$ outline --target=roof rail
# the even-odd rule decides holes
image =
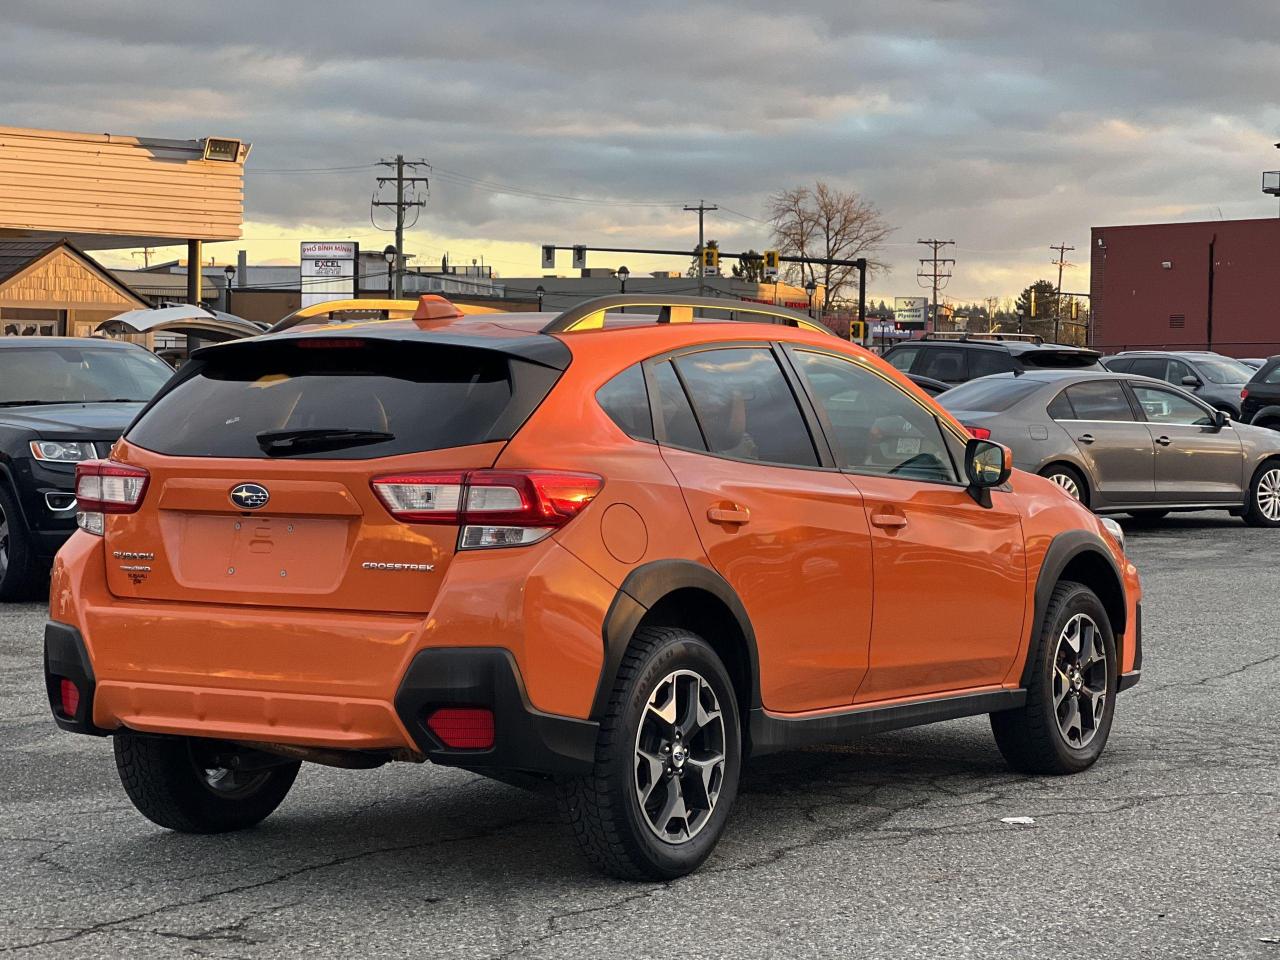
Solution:
[[[927,340],[952,340],[967,341],[974,340],[981,341],[986,340],[1032,342],[1037,345],[1041,345],[1045,342],[1042,336],[1034,334],[988,333],[956,331],[934,331],[926,334],[920,339]]]
[[[422,294],[416,299],[361,298],[326,301],[296,310],[269,328],[266,333],[279,333],[301,324],[326,322],[333,313],[379,314],[388,319],[413,319],[419,322],[454,318],[469,315],[501,312],[490,308],[455,304],[439,294]]]
[[[622,308],[649,308],[657,313],[656,324],[692,322],[697,314],[709,311],[730,314],[726,319],[780,324],[835,335],[831,330],[808,316],[782,307],[724,298],[646,294],[628,295],[618,294],[594,298],[578,304],[555,317],[540,330],[543,334],[573,332],[603,328],[606,314]]]

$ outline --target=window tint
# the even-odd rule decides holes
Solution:
[[[663,362],[655,367],[655,377],[658,393],[656,400],[656,416],[663,425],[665,442],[671,445],[705,452],[706,446],[685,393],[670,362]]]
[[[148,401],[173,374],[173,369],[154,355],[144,350],[68,345],[67,346],[7,347],[0,351],[0,403],[18,404],[24,401],[92,403],[114,400]]]
[[[1158,357],[1141,357],[1133,360],[1125,372],[1137,375],[1150,377],[1156,379],[1165,380],[1167,376],[1168,361],[1164,358]]]
[[[936,417],[889,382],[854,363],[825,354],[797,350],[795,360],[827,418],[840,467],[858,472],[934,481],[957,481],[957,474]]]
[[[1225,384],[1246,383],[1252,376],[1254,371],[1246,365],[1235,360],[1223,358],[1224,359],[1195,360],[1202,376],[1211,382],[1219,384]]]
[[[1049,416],[1055,420],[1067,420],[1076,419],[1075,414],[1070,402],[1067,391],[1062,391],[1048,404],[1047,411]]]
[[[1043,387],[1043,383],[1025,378],[1002,378],[970,381],[945,392],[938,397],[938,402],[950,411],[1002,412]]]
[[[923,375],[949,383],[958,383],[968,379],[966,374],[965,349],[953,347],[930,347],[925,350],[924,366],[918,372]]]
[[[653,440],[653,429],[647,392],[642,369],[639,364],[635,364],[614,377],[597,391],[596,400],[614,422],[628,435],[636,439]]]
[[[1005,351],[1001,349],[973,349],[968,351],[968,369],[969,377],[974,379],[998,373],[1014,371],[1015,367],[1012,357]]]
[[[1147,420],[1156,423],[1209,426],[1214,422],[1212,415],[1199,405],[1186,398],[1167,390],[1136,384],[1131,385]]]
[[[1069,398],[1077,420],[1113,421],[1131,421],[1135,419],[1121,385],[1120,381],[1093,381],[1073,385],[1065,391]]]
[[[1257,378],[1260,382],[1270,385],[1280,384],[1280,363],[1274,363],[1265,368],[1265,372]]]
[[[894,367],[903,372],[909,372],[913,362],[921,349],[916,346],[907,346],[891,350],[884,359]]]
[[[1118,359],[1108,359],[1104,365],[1109,370],[1114,372],[1127,373],[1134,362],[1134,358],[1122,358]]]
[[[559,372],[487,350],[368,341],[337,349],[305,349],[289,341],[244,342],[188,362],[174,387],[162,395],[128,434],[130,442],[167,455],[242,458],[275,456],[363,459],[439,449],[509,438],[555,383]]]
[[[685,385],[711,452],[735,458],[801,466],[818,466],[818,460],[809,432],[794,396],[772,351],[766,348],[728,348],[706,351],[678,357],[674,363]]]

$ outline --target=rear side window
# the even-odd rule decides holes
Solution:
[[[931,347],[926,349],[922,368],[916,372],[922,375],[949,383],[959,383],[968,379],[966,371],[966,352],[963,348],[949,347]]]
[[[1104,365],[1108,370],[1121,373],[1128,373],[1134,362],[1134,358],[1121,358],[1117,359],[1108,359]]]
[[[173,386],[159,397],[128,434],[129,441],[147,449],[173,456],[244,458],[289,457],[343,459],[367,459],[509,439],[548,392],[559,376],[557,371],[494,351],[455,346],[354,340],[312,349],[291,340],[220,348],[187,364]]]
[[[596,400],[623,432],[635,439],[652,441],[654,437],[649,402],[642,368],[639,364],[635,364],[614,377],[597,391]]]
[[[1076,419],[1075,414],[1066,391],[1062,391],[1048,404],[1047,412],[1050,417],[1055,420],[1069,420]]]
[[[674,362],[688,392],[710,452],[739,459],[800,466],[818,466],[818,458],[800,408],[772,350],[767,348],[724,348],[680,356]]]
[[[978,349],[969,351],[968,360],[969,366],[968,370],[970,378],[974,379],[1002,372],[1011,372],[1016,368],[1013,359],[1006,351],[995,349]]]
[[[1128,370],[1124,371],[1135,375],[1150,377],[1154,379],[1165,380],[1168,372],[1168,362],[1165,358],[1155,357],[1135,358],[1129,362]]]
[[[706,446],[684,389],[670,362],[665,362],[655,366],[654,375],[657,392],[655,407],[656,416],[663,427],[664,442],[670,445],[705,452]]]
[[[1093,381],[1073,385],[1065,391],[1078,420],[1108,421],[1134,421],[1134,415],[1119,381]]]

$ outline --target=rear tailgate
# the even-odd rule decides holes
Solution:
[[[138,511],[105,517],[109,589],[119,597],[420,614],[428,612],[455,552],[459,528],[455,523],[405,523],[393,517],[370,486],[379,475],[490,468],[504,445],[559,378],[560,368],[503,350],[504,341],[481,344],[352,336],[291,336],[238,342],[199,352],[131,428],[114,458],[149,471]]]

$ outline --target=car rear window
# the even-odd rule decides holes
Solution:
[[[1043,368],[1067,368],[1072,369],[1101,368],[1097,352],[1083,350],[1050,348],[1026,350],[1018,355],[1018,360],[1025,366]]]
[[[289,457],[343,459],[367,459],[509,439],[548,392],[560,374],[554,370],[495,351],[460,346],[367,340],[340,341],[319,339],[222,347],[189,362],[175,381],[144,413],[127,435],[129,441],[149,450],[173,456],[244,458]]]
[[[950,411],[961,410],[979,412],[1003,412],[1042,387],[1042,383],[1028,379],[1000,377],[970,381],[939,395],[938,402]]]

